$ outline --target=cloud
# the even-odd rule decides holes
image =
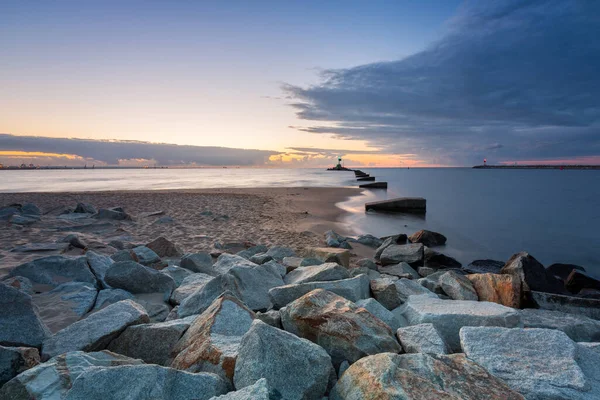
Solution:
[[[9,151],[13,152],[18,158],[40,160],[39,164],[50,165],[65,165],[65,159],[71,160],[69,165],[79,165],[95,163],[99,165],[151,165],[155,163],[162,166],[185,165],[210,166],[222,166],[229,165],[252,166],[264,165],[271,156],[279,153],[274,151],[239,149],[232,148],[180,145],[134,141],[77,139],[69,138],[55,138],[31,136],[19,136],[7,134],[0,134],[0,150],[4,152],[4,156],[0,152],[0,159],[15,159],[15,157],[6,155]],[[29,152],[29,154],[18,152]]]
[[[448,23],[447,30],[441,39],[424,50],[401,60],[368,64],[351,68],[323,71],[320,84],[306,87],[284,85],[283,90],[293,100],[288,104],[295,109],[298,118],[314,122],[311,126],[297,129],[317,134],[332,134],[342,139],[363,140],[387,153],[415,154],[433,164],[468,165],[485,157],[496,161],[526,159],[570,158],[600,155],[600,41],[600,2],[575,0],[506,0],[466,2]]]

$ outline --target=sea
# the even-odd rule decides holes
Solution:
[[[388,190],[368,190],[337,205],[348,212],[343,221],[358,234],[365,233],[381,236],[427,229],[442,233],[448,238],[447,244],[438,250],[457,259],[465,265],[476,259],[492,259],[504,261],[516,252],[527,251],[546,266],[555,263],[570,263],[582,266],[593,276],[600,278],[600,170],[504,170],[461,168],[361,168],[379,181],[388,181]],[[329,171],[317,169],[210,168],[204,169],[77,169],[55,170],[17,170],[0,172],[0,192],[40,192],[127,190],[148,190],[243,187],[358,187],[353,172]],[[380,214],[365,211],[364,203],[396,197],[423,197],[427,199],[427,213],[423,216],[404,214]]]

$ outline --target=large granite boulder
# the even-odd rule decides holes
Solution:
[[[405,318],[401,315],[397,315],[387,309],[380,303],[376,300],[372,298],[356,301],[355,304],[359,307],[363,307],[372,314],[390,327],[391,331],[395,332],[398,328],[406,326],[408,324]]]
[[[128,214],[120,207],[115,207],[108,209],[102,209],[104,208],[99,209],[97,213],[92,216],[92,218],[101,219],[113,220],[122,221],[129,221],[133,218]]]
[[[483,259],[481,260],[475,260],[466,266],[467,267],[463,266],[462,269],[471,274],[486,274],[484,273],[500,274],[500,272],[504,266],[506,262],[488,259]]]
[[[350,275],[347,269],[336,263],[325,263],[323,264],[314,266],[300,267],[290,272],[286,275],[284,280],[285,284],[298,284],[319,281],[332,281],[350,278]]]
[[[176,287],[174,280],[169,276],[153,269],[132,261],[120,261],[112,264],[105,273],[105,280],[107,284],[114,288],[119,288],[135,294],[140,293],[163,293],[165,301],[169,298],[172,292]]]
[[[383,244],[383,240],[370,234],[364,234],[359,236],[355,241],[366,246],[371,247],[376,249]]]
[[[181,267],[189,270],[196,273],[203,273],[215,276],[218,274],[213,267],[212,258],[209,253],[201,252],[199,253],[192,253],[184,255],[181,260],[180,265]]]
[[[554,294],[542,292],[536,292],[531,292],[531,297],[534,307],[542,309],[582,315],[595,319],[600,320],[600,299],[579,297]]]
[[[256,312],[255,318],[267,324],[280,329],[283,329],[281,322],[281,316],[279,310],[271,310],[264,312]]]
[[[97,279],[90,269],[85,256],[74,258],[69,258],[61,256],[51,256],[40,258],[18,266],[11,270],[8,277],[21,276],[28,278],[39,290],[46,290],[54,288],[66,282],[73,281],[89,283],[95,287],[98,287]]]
[[[172,242],[165,238],[161,236],[147,244],[146,247],[151,250],[160,257],[179,257],[183,255],[180,249]]]
[[[283,307],[295,300],[316,289],[323,289],[334,293],[354,302],[363,299],[370,298],[370,281],[367,275],[362,274],[352,278],[335,281],[315,282],[288,285],[272,288],[269,293],[273,307],[276,309]]]
[[[79,282],[67,282],[55,288],[48,292],[32,295],[33,303],[37,306],[39,316],[52,333],[56,332],[79,320],[93,308],[98,294],[96,288],[87,283]]]
[[[66,352],[79,350],[88,351],[96,351],[105,349],[109,343],[129,326],[149,322],[148,314],[140,305],[130,300],[123,300],[90,315],[85,319],[78,321],[59,331],[52,336],[43,341],[42,358],[47,359]]]
[[[214,374],[202,373],[195,374],[155,365],[124,365],[111,368],[105,368],[89,369],[81,374],[75,381],[64,400],[120,400],[124,399],[133,400],[160,399],[195,400],[208,400],[214,396],[226,393],[228,389],[226,383],[220,378]]]
[[[265,378],[261,378],[252,385],[243,388],[239,390],[230,392],[224,395],[214,397],[209,400],[281,400],[281,394],[270,386]]]
[[[348,242],[347,238],[338,234],[334,230],[330,230],[325,233],[325,242],[328,247],[339,248],[352,249],[352,246]]]
[[[425,267],[430,268],[435,270],[446,269],[455,269],[463,267],[461,263],[455,259],[442,253],[436,251],[428,247],[424,247],[424,259],[423,263]]]
[[[311,248],[308,252],[307,256],[311,258],[316,258],[326,263],[332,262],[337,263],[347,268],[349,267],[350,263],[350,252],[346,249],[325,247],[327,248]]]
[[[213,269],[219,274],[224,274],[234,267],[247,267],[252,268],[258,265],[240,256],[226,253],[222,253],[218,258],[216,262],[213,266]]]
[[[477,293],[469,279],[468,279],[463,275],[451,270],[441,275],[439,279],[439,283],[443,291],[453,300],[469,300],[476,301],[479,299]]]
[[[13,287],[0,283],[0,345],[9,346],[17,346],[40,347],[44,339],[51,334],[50,332],[39,316],[37,308],[32,302],[31,296]]]
[[[288,400],[321,400],[329,385],[330,378],[334,372],[330,357],[323,348],[307,340],[285,331],[275,328],[255,319],[250,329],[242,338],[235,367],[234,384],[237,390],[253,385],[264,377],[271,387],[279,392],[282,398]]]
[[[562,331],[568,335],[574,342],[595,342],[600,341],[600,321],[589,318],[585,316],[556,311],[533,309],[525,309],[520,311],[520,316],[524,328],[537,328],[554,329]]]
[[[562,282],[557,278],[546,270],[542,264],[538,262],[535,258],[526,252],[522,252],[513,255],[506,263],[500,273],[511,275],[519,279],[521,283],[523,296],[522,305],[531,305],[531,291],[538,291],[550,293],[564,294],[566,291]]]
[[[431,291],[417,282],[409,279],[402,278],[394,282],[398,294],[402,303],[406,302],[410,296],[419,295],[426,295],[436,299],[439,297],[435,293]]]
[[[421,243],[426,246],[431,247],[444,245],[448,239],[445,236],[439,233],[427,230],[421,230],[416,232],[412,235],[407,238],[412,243]]]
[[[365,309],[344,298],[326,290],[318,289],[307,294],[288,305],[281,312],[282,324],[285,330],[312,341],[324,348],[332,358],[333,365],[337,367],[345,360],[354,362],[367,355],[375,354],[383,352],[400,352],[400,347],[389,327]]]
[[[19,276],[13,276],[15,277],[8,278],[1,281],[2,284],[13,287],[27,294],[32,295],[35,293],[33,289],[33,284],[28,278]]]
[[[180,304],[183,300],[191,295],[208,283],[209,281],[213,279],[213,276],[207,274],[201,273],[194,273],[184,278],[180,285],[174,290],[170,298],[171,303],[176,304]]]
[[[140,324],[127,327],[118,337],[111,341],[108,346],[108,350],[129,357],[142,360],[147,363],[168,366],[170,362],[172,350],[193,321],[194,317],[174,320],[166,322]]]
[[[400,307],[400,311],[411,325],[426,323],[432,323],[453,352],[460,351],[459,332],[463,326],[484,326],[517,327],[521,324],[518,312],[513,309],[495,303],[455,300],[451,301],[436,299],[426,295],[410,296],[407,301]]]
[[[0,399],[15,400],[61,400],[65,398],[73,383],[80,375],[90,369],[107,368],[122,365],[139,364],[143,362],[106,351],[87,353],[79,351],[58,355],[43,364],[38,365],[23,372],[0,388]]]
[[[573,270],[577,270],[585,273],[585,269],[581,266],[570,264],[558,263],[554,263],[546,268],[547,271],[564,282],[566,282],[570,274]]]
[[[378,267],[377,269],[381,274],[385,274],[400,277],[398,278],[419,279],[420,276],[410,265],[405,262],[401,262],[401,263]]]
[[[474,288],[480,301],[494,302],[509,307],[516,308],[520,308],[522,299],[521,286],[519,279],[512,275],[489,273],[473,274],[467,276]]]
[[[154,266],[161,263],[161,258],[154,251],[149,248],[145,246],[138,246],[131,249],[134,260],[140,264],[147,266]]]
[[[25,347],[8,347],[0,346],[0,387],[19,374],[39,364],[40,360],[39,352],[37,348]]]
[[[375,260],[379,260],[382,252],[386,248],[391,245],[401,245],[406,244],[407,240],[407,234],[399,234],[383,238],[383,242],[381,244],[376,250],[374,257]]]
[[[89,267],[99,282],[101,288],[111,288],[106,282],[104,278],[107,270],[114,262],[114,260],[108,256],[102,255],[90,250],[91,251],[87,251],[85,256],[87,260]]]
[[[467,359],[462,354],[446,355],[438,355],[422,353],[416,354],[401,354],[384,353],[366,357],[351,365],[340,378],[329,395],[330,400],[388,399],[475,400],[523,400],[522,396],[509,388],[503,381],[494,377],[483,368]]]
[[[414,325],[400,328],[396,331],[396,335],[405,353],[418,353],[441,354],[449,354],[449,350],[448,346],[433,324],[429,323]]]
[[[241,251],[235,254],[246,259],[251,260],[252,257],[258,254],[263,254],[267,252],[268,250],[267,246],[263,245],[256,245]]]
[[[74,213],[79,213],[96,214],[97,212],[96,208],[91,204],[85,203],[80,203],[82,202],[78,203],[77,204],[73,212]]]
[[[278,246],[274,246],[269,249],[266,253],[266,254],[271,256],[272,258],[278,262],[282,262],[285,257],[294,257],[296,256],[296,252],[292,249],[288,247]]]
[[[465,327],[460,330],[460,339],[463,350],[467,357],[485,368],[493,375],[505,381],[510,387],[524,395],[528,399],[600,399],[600,385],[595,380],[600,374],[596,371],[595,377],[587,377],[578,363],[578,347],[564,332],[552,329],[510,329],[495,327]]]
[[[97,311],[117,302],[124,300],[135,299],[135,296],[129,292],[121,289],[105,289],[99,291],[92,312]]]
[[[592,277],[583,271],[575,269],[573,269],[566,279],[565,284],[566,288],[572,293],[578,293],[584,289],[591,289],[600,290],[600,281]]]
[[[198,317],[175,346],[172,352],[174,358],[170,367],[191,372],[212,372],[231,382],[233,378],[236,362],[242,337],[250,328],[255,316],[240,300],[232,296],[225,295],[219,298],[204,312]]]
[[[160,270],[160,272],[165,274],[169,276],[174,280],[177,287],[179,287],[182,283],[185,278],[193,274],[193,272],[187,269],[179,267],[175,265],[170,265]]]
[[[274,288],[284,285],[284,282],[277,270],[267,263],[263,265],[256,265],[252,268],[236,266],[230,269],[228,273],[224,276],[224,289],[229,290],[236,294],[252,311],[265,310],[270,308],[271,302],[269,295],[269,291]]]
[[[379,259],[381,264],[383,266],[405,262],[414,267],[422,265],[424,254],[424,246],[419,243],[417,244],[393,245],[393,244],[385,248],[381,254]]]
[[[373,297],[387,309],[392,310],[399,306],[403,302],[395,284],[391,279],[383,278],[378,279],[370,280],[370,287]]]

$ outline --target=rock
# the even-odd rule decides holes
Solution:
[[[27,294],[32,295],[34,292],[33,285],[29,279],[25,277],[19,276],[15,276],[4,280],[0,282],[5,285],[13,287]]]
[[[360,235],[356,240],[357,242],[366,246],[371,247],[376,249],[383,244],[383,240],[374,236],[370,234],[366,234],[364,235]]]
[[[319,281],[332,281],[344,279],[348,279],[350,275],[347,269],[336,263],[325,263],[317,266],[301,267],[290,272],[286,275],[284,280],[285,284],[298,284]]]
[[[269,325],[277,328],[282,329],[280,310],[270,310],[265,312],[256,312],[255,318]]]
[[[135,254],[129,249],[123,249],[125,250],[120,250],[115,253],[111,256],[111,260],[112,258],[113,262],[134,261],[137,262],[137,258]]]
[[[132,220],[132,217],[119,208],[113,208],[109,209],[99,209],[97,213],[92,216],[92,218],[100,219],[117,220]]]
[[[520,315],[524,328],[539,328],[560,330],[567,334],[574,342],[593,342],[600,341],[600,321],[583,316],[556,311],[532,309],[525,309],[520,311]]]
[[[214,271],[215,271],[219,274],[224,274],[234,267],[247,267],[252,268],[257,266],[257,265],[244,258],[237,255],[227,254],[229,253],[223,253],[217,260],[213,267]]]
[[[472,262],[466,267],[462,267],[467,273],[476,274],[481,274],[488,273],[499,274],[505,264],[505,262],[488,259],[482,260],[476,260]]]
[[[38,307],[38,314],[44,323],[53,334],[79,320],[93,308],[98,294],[96,288],[87,283],[77,282],[69,282],[61,285],[48,292],[34,295],[32,296],[33,302]]]
[[[573,399],[594,398],[591,393],[585,397],[590,388],[585,376],[577,363],[577,347],[564,332],[548,329],[508,329],[496,327],[466,327],[460,330],[461,345],[467,357],[485,368],[493,375],[505,381],[510,387],[524,395],[528,399]]]
[[[98,282],[88,266],[86,257],[68,258],[60,256],[51,256],[40,258],[24,264],[19,265],[10,271],[8,277],[21,276],[26,277],[34,284],[34,288],[51,289],[56,287],[66,282],[73,281],[88,283],[95,287],[98,287]]]
[[[170,298],[171,303],[176,304],[180,304],[183,300],[191,295],[196,291],[200,289],[205,285],[211,280],[213,279],[213,276],[207,274],[201,273],[194,273],[185,278],[177,288],[173,292]]]
[[[87,245],[80,239],[78,235],[74,234],[70,234],[63,238],[63,239],[59,240],[59,242],[64,243],[68,243],[72,248],[86,249]]]
[[[134,260],[143,265],[147,266],[151,266],[161,262],[161,258],[154,251],[149,248],[145,246],[137,246],[132,249],[134,256]]]
[[[449,350],[448,346],[433,324],[429,323],[425,323],[401,328],[396,330],[396,335],[402,347],[406,353],[417,353],[440,354],[449,354]]]
[[[372,314],[383,322],[388,325],[392,332],[395,332],[398,328],[406,326],[408,324],[405,318],[401,315],[396,315],[387,309],[380,303],[376,300],[372,298],[360,300],[355,303],[358,307],[363,307]]]
[[[375,271],[379,270],[377,265],[372,259],[364,258],[357,261],[356,264],[358,268],[367,268]]]
[[[462,264],[455,259],[451,257],[447,256],[428,247],[424,247],[424,266],[427,267],[438,270],[443,269],[462,268]]]
[[[149,322],[155,323],[156,322],[164,322],[170,313],[171,309],[170,305],[163,300],[163,293],[150,293],[148,294],[139,294],[135,295],[133,301],[140,305],[147,313],[149,318]]]
[[[101,288],[108,288],[110,287],[106,282],[104,278],[105,274],[109,267],[113,264],[114,260],[107,256],[99,254],[93,251],[87,251],[85,256],[89,267],[99,282]]]
[[[444,295],[445,293],[441,285],[440,280],[441,276],[445,274],[448,270],[440,270],[423,278],[417,280],[417,283],[425,287],[431,291],[439,295]]]
[[[571,264],[556,263],[547,267],[546,270],[551,274],[558,278],[564,282],[566,282],[569,275],[573,270],[577,270],[585,273],[585,268],[577,265]]]
[[[174,280],[177,287],[181,286],[182,283],[185,278],[193,274],[191,270],[173,265],[167,267],[160,270],[160,272],[165,274],[169,276]],[[202,274],[205,275],[207,274]]]
[[[32,203],[25,203],[21,208],[21,212],[23,215],[32,216],[41,216],[42,212],[39,207]]]
[[[385,266],[380,266],[378,269],[379,273],[391,275],[399,277],[406,277],[406,275],[410,275],[410,279],[419,279],[420,277],[418,273],[411,266],[405,262],[402,262],[398,264],[393,264]]]
[[[252,385],[248,386],[237,391],[230,392],[224,395],[214,397],[209,400],[281,400],[281,396],[278,391],[270,387],[266,379],[262,378]]]
[[[13,287],[0,283],[0,345],[7,346],[41,347],[42,341],[51,334],[48,329],[41,319],[37,311],[37,307],[33,305],[31,296]]]
[[[242,338],[235,368],[234,385],[237,390],[255,384],[260,378],[265,378],[271,387],[279,392],[284,400],[321,400],[325,394],[328,387],[330,377],[334,371],[330,357],[323,348],[305,339],[300,338],[292,334],[270,326],[255,319],[250,329]]]
[[[322,262],[334,262],[339,264],[349,269],[350,261],[350,253],[347,249],[325,248],[313,248],[308,251],[308,256],[316,258],[322,260]]]
[[[85,203],[77,203],[76,207],[73,213],[82,213],[95,214],[98,212],[97,211],[93,205]]]
[[[370,280],[380,279],[381,278],[387,277],[396,278],[389,275],[385,275],[385,276],[374,270],[364,267],[359,267],[355,268],[349,269],[350,277],[355,277],[359,275],[364,274],[368,276]]]
[[[202,313],[212,304],[214,300],[226,290],[227,282],[227,277],[222,276],[215,277],[200,289],[184,299],[179,306],[177,312],[180,319],[188,316]]]
[[[352,246],[347,242],[347,238],[342,236],[338,234],[332,230],[328,230],[330,231],[325,232],[325,242],[328,247],[339,248],[352,249]]]
[[[274,260],[280,262],[286,257],[295,257],[296,255],[295,251],[293,249],[286,247],[276,246],[271,248],[265,253],[268,255],[272,256]]]
[[[600,281],[594,278],[582,271],[575,269],[573,269],[566,279],[565,285],[568,290],[572,293],[578,293],[584,289],[591,289],[600,290]]]
[[[437,270],[429,267],[418,267],[417,272],[418,270],[418,274],[422,277],[426,277],[433,274],[437,272]]]
[[[286,270],[290,270],[291,271],[301,266],[302,263],[304,259],[301,257],[286,257],[282,260],[282,264],[286,267]],[[323,262],[319,262],[315,265],[321,265],[322,263]]]
[[[346,360],[344,360],[340,365],[338,369],[338,380],[343,374],[350,366],[349,362]]]
[[[370,297],[370,283],[369,278],[365,275],[360,275],[356,277],[337,281],[315,282],[287,285],[274,288],[268,291],[274,308],[278,309],[285,306],[295,300],[316,289],[323,289],[332,292],[353,302]]]
[[[436,299],[439,297],[434,293],[413,280],[403,278],[394,282],[401,301],[406,302],[409,296],[418,295],[426,295]]]
[[[338,295],[322,289],[317,289],[292,302],[281,312],[282,324],[285,330],[312,341],[324,348],[331,357],[335,367],[339,366],[342,361],[347,360],[352,363],[368,355],[384,352],[399,352],[400,348],[389,327],[371,313]]]
[[[251,257],[258,254],[263,254],[267,252],[268,250],[267,246],[263,245],[257,245],[241,251],[235,254],[246,259],[250,260]]]
[[[469,326],[495,326],[512,328],[517,327],[521,324],[518,312],[510,308],[494,303],[458,300],[448,301],[421,295],[409,297],[406,303],[400,307],[400,311],[411,325],[426,323],[432,323],[453,352],[460,351],[459,332],[462,327]]]
[[[136,360],[106,351],[90,353],[77,351],[62,354],[23,372],[0,388],[0,398],[15,400],[55,400],[64,399],[76,379],[87,370],[113,367],[121,365],[134,364],[141,364],[141,360]],[[106,393],[106,389],[101,392]]]
[[[600,320],[600,301],[599,299],[570,296],[539,292],[532,291],[531,296],[533,307],[542,309],[562,312],[586,316],[590,318]]]
[[[271,260],[267,262],[262,264],[264,268],[269,269],[276,273],[282,278],[284,278],[287,273],[287,268],[283,265],[278,263],[274,260]],[[321,264],[320,262],[319,265]]]
[[[439,282],[443,291],[453,300],[471,300],[475,301],[479,300],[477,293],[470,281],[464,276],[453,271],[448,271],[441,275],[439,279]]]
[[[8,347],[0,346],[0,387],[19,374],[39,364],[40,360],[38,349],[29,347]]]
[[[191,372],[212,372],[227,380],[232,382],[239,349],[242,338],[248,331],[254,319],[254,313],[236,298],[226,295],[219,298],[205,311],[198,317],[179,341],[173,350],[175,357],[170,367]]]
[[[516,308],[520,308],[522,295],[520,282],[514,276],[501,274],[487,273],[482,274],[472,274],[467,276],[474,288],[480,301],[494,302],[509,307]]]
[[[164,294],[164,299],[167,300],[176,286],[172,278],[165,274],[132,261],[122,261],[113,263],[108,269],[105,274],[105,280],[109,286],[126,290],[134,294],[141,293],[154,293],[158,292]]]
[[[226,275],[226,284],[224,288],[240,295],[240,299],[253,311],[264,310],[270,308],[271,302],[269,291],[273,288],[284,285],[284,282],[278,272],[270,267],[269,265],[265,265],[257,266],[253,268],[241,267],[234,267]]]
[[[198,273],[203,273],[215,276],[219,274],[213,269],[212,263],[212,257],[207,253],[202,252],[198,253],[193,253],[184,255],[181,260],[180,266],[193,272]]]
[[[487,399],[492,400],[524,400],[521,395],[511,390],[505,383],[491,375],[483,368],[467,359],[461,354],[448,355],[418,354],[401,354],[384,353],[366,357],[353,364],[340,378],[330,394],[329,400],[388,399],[422,399],[473,400]]]
[[[37,216],[29,216],[15,214],[11,216],[10,221],[11,224],[27,226],[31,225],[39,221],[41,217]]]
[[[368,211],[396,212],[401,213],[409,213],[424,214],[426,211],[426,201],[424,198],[414,197],[405,197],[401,198],[388,199],[380,201],[365,203],[365,210]]]
[[[66,243],[56,243],[52,242],[50,243],[30,243],[20,246],[18,246],[12,249],[11,252],[23,253],[42,252],[63,252],[70,246]]]
[[[8,207],[0,207],[0,220],[3,220],[8,221],[13,215],[17,215],[20,214],[20,207],[10,206],[6,206]]]
[[[393,281],[389,279],[376,279],[370,281],[370,287],[373,297],[387,309],[391,310],[399,306],[402,302],[401,298]]]
[[[155,365],[125,365],[111,368],[90,369],[81,374],[67,394],[65,400],[117,400],[126,399],[130,400],[161,399],[194,400],[208,400],[213,397],[227,392],[227,385],[222,379],[213,374],[200,373],[195,374]],[[110,387],[110,391],[105,390]]]
[[[424,252],[423,245],[421,244],[408,244],[406,245],[391,245],[385,248],[381,254],[380,261],[383,266],[405,262],[412,266],[417,266],[422,265]]]
[[[566,292],[561,281],[548,272],[534,257],[525,252],[521,252],[514,255],[510,258],[502,269],[500,273],[511,275],[520,280],[523,294],[522,305],[531,305],[531,291],[540,291],[550,293],[562,294]]]
[[[153,251],[159,257],[179,257],[183,254],[177,247],[174,243],[165,238],[161,236],[147,244],[145,247]]]
[[[138,304],[130,300],[123,300],[90,315],[85,319],[78,321],[59,331],[52,336],[44,340],[42,350],[42,357],[46,359],[66,352],[79,350],[88,351],[98,351],[106,348],[110,342],[129,326],[149,322],[149,318],[145,310]]]
[[[171,352],[177,343],[193,321],[186,319],[180,319],[166,322],[141,324],[127,327],[116,339],[112,340],[108,346],[108,350],[129,357],[142,360],[147,363],[167,366],[170,364]]]
[[[117,302],[124,300],[134,299],[136,297],[131,293],[121,289],[105,289],[100,291],[99,290],[94,307],[92,311],[97,311]]]
[[[421,243],[426,246],[431,247],[444,245],[447,240],[445,236],[439,233],[427,230],[421,230],[408,237],[408,240],[413,243]]]
[[[249,258],[250,261],[256,264],[261,265],[274,259],[271,255],[264,253],[260,254],[258,254],[254,255]]]
[[[384,249],[391,245],[399,245],[406,244],[407,240],[407,234],[400,234],[382,238],[383,242],[376,250],[374,257],[375,260],[379,260],[380,256]]]

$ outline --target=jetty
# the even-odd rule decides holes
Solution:
[[[360,183],[359,188],[372,189],[387,189],[388,185],[388,183],[386,182],[372,182],[374,183],[361,184]]]
[[[388,184],[387,182],[376,182],[376,177],[357,169],[355,170],[343,167],[342,162],[342,158],[338,156],[338,164],[335,166],[326,170],[331,171],[353,171],[358,182],[372,182],[373,183],[361,184],[359,183],[359,188],[368,189],[380,189],[387,190]]]
[[[366,211],[401,212],[400,213],[426,213],[426,199],[419,197],[403,197],[401,198],[397,198],[374,202],[366,203],[365,208]]]
[[[359,177],[358,176],[357,181],[375,181],[375,177],[370,176],[366,176],[364,177]]]

